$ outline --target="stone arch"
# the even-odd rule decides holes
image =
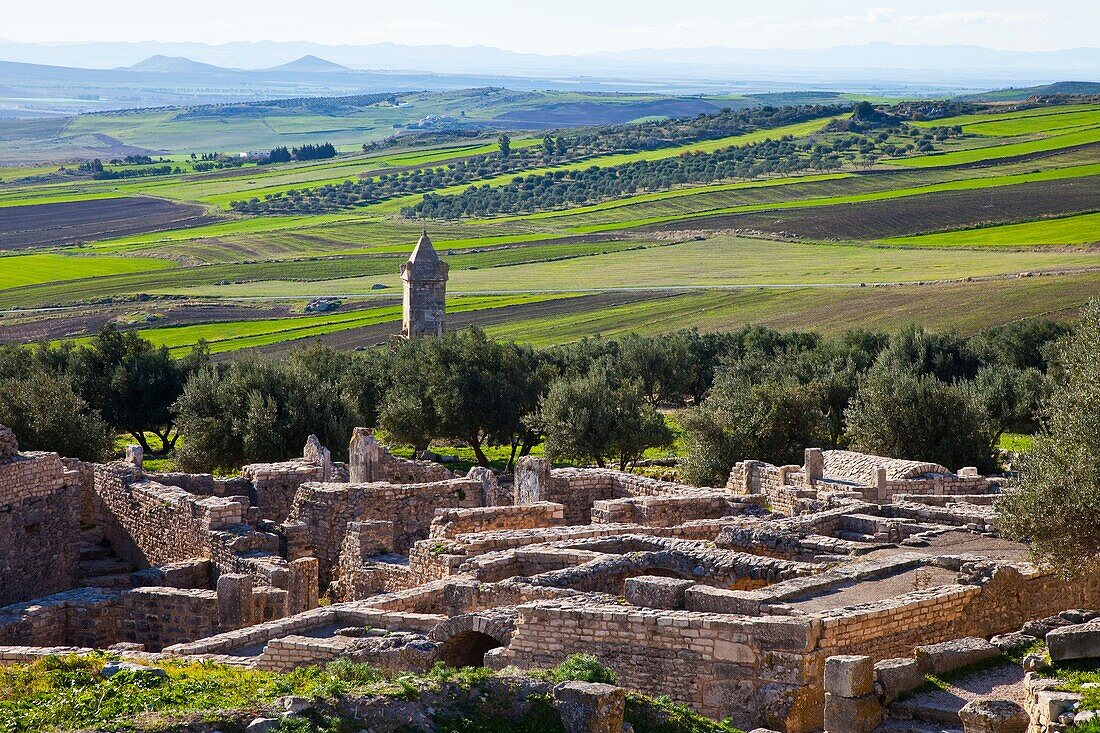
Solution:
[[[469,614],[453,617],[435,627],[430,634],[430,639],[442,643],[437,652],[436,659],[451,667],[483,667],[485,653],[492,649],[509,645],[515,625],[516,615],[513,609],[502,612],[498,609],[491,612]]]

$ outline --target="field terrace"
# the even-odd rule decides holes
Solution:
[[[712,717],[797,733],[823,727],[825,658],[853,653],[881,660],[911,656],[918,645],[1012,631],[1031,619],[1100,602],[1096,579],[1065,581],[1029,565],[1025,547],[999,538],[993,505],[1003,481],[932,464],[808,448],[803,465],[775,466],[751,460],[735,465],[724,488],[701,488],[604,469],[554,468],[544,458],[522,458],[510,483],[479,467],[460,477],[438,464],[395,459],[366,429],[354,431],[348,464],[333,462],[328,451],[312,438],[299,459],[244,467],[238,477],[147,473],[133,448],[126,462],[93,466],[46,453],[18,453],[12,437],[0,463],[0,497],[4,501],[0,592],[0,664],[78,649],[109,648],[132,657],[213,659],[258,669],[282,670],[343,657],[392,671],[425,671],[438,661],[453,666],[546,668],[575,653],[592,653],[618,673],[623,686],[672,698]]]

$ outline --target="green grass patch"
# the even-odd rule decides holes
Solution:
[[[163,259],[151,258],[89,256],[58,254],[32,254],[0,257],[0,290],[30,285],[149,271],[162,270],[174,267],[174,263]]]
[[[973,246],[1003,247],[1037,245],[1072,245],[1100,243],[1100,212],[1020,223],[920,235],[914,235],[881,240],[887,244],[910,246],[932,246],[936,247]]]
[[[305,338],[400,320],[402,309],[399,304],[335,314],[225,322],[137,330],[137,334],[158,346],[166,346],[174,357],[186,356],[202,339],[208,343],[211,353],[221,353]],[[536,296],[522,295],[513,297],[477,297],[455,298],[448,302],[448,312],[455,313],[548,300],[555,296]],[[87,339],[77,340],[80,344]]]
[[[167,673],[162,676],[142,671],[122,671],[107,679],[100,674],[110,658],[106,653],[83,656],[48,656],[29,664],[18,664],[0,668],[0,733],[27,733],[50,730],[82,730],[125,731],[176,730],[182,722],[201,720],[214,726],[228,724],[233,728],[252,717],[274,711],[276,698],[292,694],[315,701],[317,709],[280,725],[282,733],[314,733],[356,730],[354,714],[329,712],[354,709],[361,699],[417,700],[426,691],[440,697],[431,712],[433,729],[442,733],[552,733],[565,730],[548,694],[533,695],[522,709],[508,711],[504,706],[520,701],[501,695],[502,686],[492,683],[496,673],[484,668],[452,669],[437,665],[426,674],[388,675],[369,665],[339,660],[320,666],[303,667],[287,673],[266,672],[208,662],[158,661],[155,666]],[[627,702],[626,717],[638,733],[740,733],[726,723],[714,722],[664,698],[654,699],[631,693]],[[573,655],[555,668],[530,675],[551,682],[579,681],[614,682],[615,675],[591,656]]]
[[[1001,435],[997,447],[1002,450],[1020,453],[1026,453],[1032,450],[1034,443],[1034,436],[1032,435],[1013,433],[1006,433]]]
[[[1029,141],[1002,144],[956,151],[947,153],[934,154],[889,160],[887,164],[914,168],[962,165],[984,161],[1056,150],[1063,148],[1100,142],[1100,125]]]

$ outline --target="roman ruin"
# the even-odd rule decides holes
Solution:
[[[312,437],[298,458],[243,467],[235,477],[145,471],[140,450],[129,450],[125,461],[94,465],[44,452],[19,452],[17,436],[0,431],[0,665],[31,660],[50,654],[110,648],[125,659],[208,659],[254,669],[279,670],[340,658],[371,663],[386,671],[425,671],[433,665],[544,668],[578,652],[590,653],[618,673],[622,687],[672,698],[714,718],[729,718],[742,729],[866,733],[898,713],[903,693],[920,685],[928,671],[943,672],[989,657],[990,651],[1095,617],[1071,610],[1100,606],[1100,583],[1093,577],[1068,581],[1029,564],[1025,546],[1000,538],[994,501],[1010,484],[974,471],[837,450],[806,449],[803,465],[776,466],[751,460],[732,465],[725,488],[701,488],[608,469],[554,467],[544,458],[524,457],[511,478],[477,467],[461,475],[440,464],[396,458],[365,428],[353,433],[346,465]],[[998,711],[986,704],[955,712],[976,726]],[[1032,708],[1050,691],[1031,681]],[[592,686],[569,694],[613,695]]]
[[[402,264],[400,272],[403,285],[403,314],[402,337],[408,339],[442,336],[444,331],[446,300],[446,284],[450,267],[441,260],[425,230],[418,241],[408,261]]]

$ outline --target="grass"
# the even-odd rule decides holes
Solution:
[[[86,256],[63,254],[35,254],[0,257],[0,290],[35,284],[66,281],[95,277],[168,269],[174,266],[172,262],[162,259],[151,258]]]
[[[1035,140],[994,145],[945,153],[936,153],[908,158],[893,159],[887,162],[891,165],[915,168],[926,167],[963,165],[984,161],[1050,151],[1073,146],[1091,144],[1100,142],[1100,125]]]
[[[1026,245],[1072,245],[1100,243],[1100,212],[1080,215],[1052,218],[1029,222],[886,239],[882,243],[907,246],[955,246],[1016,247]]]
[[[700,212],[670,214],[608,223],[574,226],[569,231],[578,234],[621,230],[685,220],[707,216],[828,206],[887,200],[936,193],[980,189],[1029,183],[1100,175],[1100,164],[1086,164],[1065,168],[1007,175],[970,178],[939,183],[858,194],[722,207]]]
[[[207,342],[211,353],[220,353],[273,344],[400,320],[402,309],[399,304],[335,314],[269,319],[246,320],[137,330],[137,334],[158,346],[166,346],[174,357],[186,356],[201,340]],[[504,298],[473,297],[453,299],[448,304],[448,312],[455,313],[547,300],[554,296],[519,296]]]
[[[763,325],[782,330],[810,330],[835,337],[855,327],[892,332],[914,324],[938,331],[954,330],[968,336],[991,326],[1032,319],[1072,320],[1100,288],[1100,273],[1091,274],[972,283],[880,288],[750,288],[728,291],[671,293],[665,298],[577,313],[538,318],[529,318],[484,327],[492,337],[544,346],[572,342],[591,335],[611,336],[631,331],[647,334],[665,333],[685,328],[697,328],[703,332],[729,331],[747,325]]]
[[[1002,275],[1035,270],[1100,267],[1100,252],[1035,250],[1017,251],[918,248],[910,249],[879,248],[845,244],[817,244],[744,238],[720,234],[705,240],[636,249],[631,248],[580,257],[522,263],[521,257],[535,258],[538,254],[514,250],[448,258],[452,265],[448,290],[452,293],[590,292],[623,289],[684,289],[798,285],[813,286],[858,285],[862,283],[899,283]],[[377,294],[376,285],[384,284],[394,293],[401,284],[393,266],[385,272],[368,276],[306,282],[258,279],[249,283],[214,286],[164,280],[144,287],[145,292],[172,295],[239,297],[295,298],[340,294],[349,296]],[[467,262],[488,262],[487,258],[509,256],[515,264],[464,270],[460,265]],[[577,249],[608,247],[608,242]]]
[[[1034,436],[1030,435],[1013,433],[1006,433],[1001,435],[997,447],[1002,450],[1019,453],[1026,453],[1032,450],[1034,443]]]
[[[267,672],[207,662],[159,661],[154,665],[166,675],[124,670],[107,679],[100,674],[110,658],[105,653],[85,656],[48,656],[31,664],[16,664],[0,669],[0,733],[80,729],[122,731],[176,730],[191,722],[236,728],[254,716],[273,711],[277,697],[293,695],[313,700],[316,708],[305,717],[284,722],[279,730],[315,733],[355,730],[355,715],[340,710],[352,710],[368,699],[414,700],[429,691],[439,699],[430,712],[434,729],[446,733],[477,730],[483,733],[552,733],[565,730],[547,695],[537,695],[510,717],[507,713],[513,698],[499,694],[503,685],[493,680],[495,673],[485,668],[452,669],[437,665],[425,674],[386,675],[370,665],[338,660],[322,666],[306,666],[287,673]],[[712,721],[666,699],[653,699],[632,693],[627,701],[626,718],[639,733],[740,733],[727,724]],[[591,656],[573,655],[554,668],[530,676],[553,683],[569,681],[614,681],[614,674]]]

